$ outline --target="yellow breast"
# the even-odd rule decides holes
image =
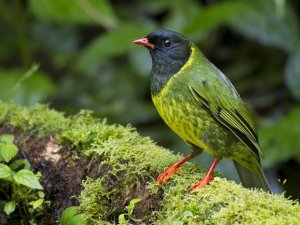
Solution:
[[[197,110],[197,108],[195,112],[195,105],[194,107],[186,101],[181,101],[178,99],[169,97],[166,91],[167,97],[163,98],[156,96],[152,97],[155,107],[156,105],[157,110],[162,118],[169,127],[178,135],[184,140],[193,144],[209,152],[213,152],[208,145],[202,141],[205,134],[204,135],[202,127],[207,126],[207,121],[203,121],[200,114]]]

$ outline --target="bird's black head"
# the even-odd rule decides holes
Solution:
[[[138,39],[133,42],[133,43],[147,47],[149,49],[152,59],[152,68],[151,77],[152,85],[156,85],[157,82],[159,87],[157,91],[159,91],[166,82],[175,74],[179,71],[182,66],[186,63],[190,56],[191,52],[191,42],[183,35],[173,31],[161,29],[151,33],[144,38]]]
[[[173,31],[161,29],[151,33],[144,38],[138,39],[133,42],[136,44],[143,45],[149,49],[152,59],[154,63],[167,63],[174,62],[178,63],[179,62],[186,61],[189,57],[191,50],[190,41],[185,37],[179,33]]]

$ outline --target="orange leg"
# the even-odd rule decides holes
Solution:
[[[192,186],[191,188],[193,192],[196,188],[201,188],[206,186],[207,184],[213,180],[212,174],[219,161],[218,159],[215,159],[211,166],[209,170],[206,174],[202,179],[203,180],[201,180],[193,185]]]
[[[158,176],[157,181],[157,185],[159,185],[166,182],[170,177],[178,171],[180,166],[182,165],[187,161],[194,157],[195,154],[191,153],[191,154],[185,157],[173,165],[169,167],[166,171]]]

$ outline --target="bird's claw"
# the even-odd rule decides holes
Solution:
[[[191,189],[191,193],[192,192],[196,191],[194,190],[198,188],[202,188],[204,187],[214,179],[211,175],[206,175],[203,179],[196,183],[192,185]]]
[[[169,181],[169,178],[179,170],[179,167],[172,166],[170,167],[163,173],[158,176],[157,181],[157,185],[158,185],[165,183],[168,179]]]

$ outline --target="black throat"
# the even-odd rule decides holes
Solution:
[[[158,94],[159,94],[162,89],[173,75],[174,75],[185,65],[189,58],[191,54],[191,48],[189,45],[189,49],[186,51],[181,52],[181,54],[177,54],[169,56],[164,55],[159,51],[155,49],[151,50],[150,52],[152,59],[152,69],[150,78],[151,80],[151,95],[154,96]]]

